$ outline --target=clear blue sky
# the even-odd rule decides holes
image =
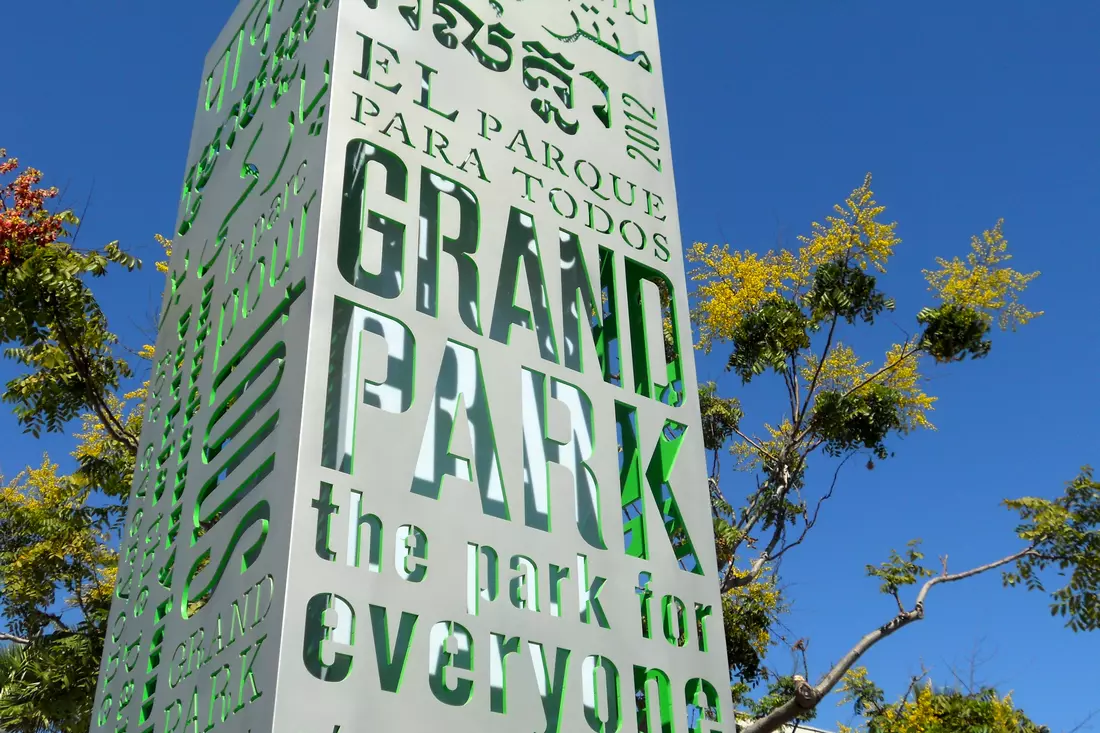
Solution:
[[[873,171],[876,191],[904,240],[884,285],[899,300],[898,326],[912,328],[911,314],[927,301],[919,271],[939,256],[965,255],[969,237],[1003,217],[1018,269],[1044,271],[1025,301],[1047,314],[1020,333],[997,338],[990,360],[932,372],[929,390],[941,398],[934,419],[939,432],[910,437],[877,471],[849,471],[814,536],[783,567],[797,610],[788,622],[796,636],[809,637],[810,670],[816,675],[862,634],[887,620],[892,610],[862,569],[912,537],[923,537],[930,556],[949,553],[955,569],[1013,552],[1012,518],[996,504],[1005,496],[1053,494],[1085,463],[1100,464],[1096,366],[1100,353],[1094,285],[1100,266],[1100,3],[1091,1],[973,0],[958,2],[658,0],[684,241],[728,241],[737,248],[768,249],[781,235],[788,243]],[[6,94],[0,121],[0,145],[48,173],[78,209],[91,191],[92,201],[81,239],[95,245],[115,239],[148,261],[157,253],[151,234],[172,229],[202,58],[232,7],[227,0],[77,2],[44,0],[36,3],[7,3],[3,11]],[[1042,597],[1001,590],[997,577],[934,591],[926,620],[875,650],[866,660],[875,678],[896,694],[923,660],[939,681],[950,681],[949,664],[965,667],[971,650],[984,638],[979,679],[1014,691],[1018,703],[1056,732],[1067,730],[1100,704],[1094,679],[1100,634],[1074,636],[1049,617]],[[151,269],[104,296],[116,327],[136,346],[159,303],[159,282]],[[69,447],[63,438],[33,442],[8,422],[1,432],[0,465],[9,477],[48,447],[60,455]],[[850,716],[826,702],[818,723],[826,728]],[[773,404],[754,390],[746,405],[761,418]],[[720,360],[701,361],[702,378],[722,378]],[[746,489],[738,476],[726,486],[734,497]]]

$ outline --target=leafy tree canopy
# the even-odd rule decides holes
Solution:
[[[57,189],[41,187],[42,173],[32,168],[22,168],[0,148],[0,233],[0,339],[6,347],[4,354],[25,370],[7,384],[3,395],[27,433],[73,431],[75,471],[65,474],[48,455],[9,481],[0,481],[0,637],[7,645],[0,654],[0,729],[20,733],[88,731],[117,566],[116,539],[125,515],[141,427],[146,387],[122,393],[122,384],[153,351],[147,346],[128,362],[90,286],[113,269],[128,273],[141,265],[112,242],[100,249],[79,249],[73,242],[80,222],[71,211],[51,212],[48,205],[57,197]]]
[[[779,561],[807,538],[837,487],[842,468],[857,456],[870,469],[892,456],[899,436],[934,427],[931,417],[937,398],[925,391],[925,372],[991,356],[995,330],[1012,332],[1043,314],[1025,307],[1020,298],[1038,274],[1013,270],[1002,220],[972,239],[967,258],[936,258],[935,268],[923,271],[931,301],[913,314],[913,335],[888,347],[880,359],[863,357],[852,345],[861,331],[871,330],[898,307],[880,283],[899,244],[897,225],[884,219],[885,207],[874,200],[870,175],[822,223],[814,222],[797,249],[759,253],[697,243],[687,253],[694,290],[692,316],[703,352],[722,350],[732,379],[700,386],[705,444],[712,457],[710,483],[734,703],[755,719],[746,729],[752,733],[769,733],[786,724],[813,720],[820,702],[874,645],[923,617],[929,592],[936,586],[999,570],[1006,584],[1049,593],[1052,612],[1077,632],[1100,627],[1100,488],[1087,467],[1057,496],[1008,500],[1003,505],[1020,515],[1017,551],[976,568],[952,570],[944,557],[939,566],[928,566],[918,539],[867,570],[894,607],[893,615],[856,642],[849,653],[812,682],[805,639],[796,640],[781,621],[788,603],[782,591]],[[752,416],[759,428],[750,428],[736,392],[741,386],[768,377],[783,385],[769,415]],[[767,664],[768,651],[782,643],[802,662],[794,671],[781,672]],[[721,476],[728,450],[736,467],[755,476],[754,489]],[[954,696],[920,691],[914,699],[917,706],[948,704]]]
[[[839,705],[851,704],[856,714],[863,718],[864,724],[857,728],[839,725],[839,733],[1051,733],[1047,727],[1036,724],[1015,706],[1010,695],[1001,696],[995,689],[987,688],[964,692],[956,689],[935,689],[929,679],[924,685],[915,680],[906,694],[894,704],[886,704],[884,692],[870,680],[865,667],[855,667],[847,674],[841,686],[843,694]]]

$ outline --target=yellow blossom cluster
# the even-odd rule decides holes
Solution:
[[[983,314],[990,323],[997,317],[1000,328],[1013,330],[1043,313],[1032,312],[1019,303],[1019,295],[1040,273],[1023,274],[1002,263],[1012,259],[1003,231],[1003,220],[998,220],[994,228],[972,238],[971,251],[965,262],[956,257],[950,261],[940,257],[936,260],[940,270],[923,270],[930,290],[946,303],[972,308]]]
[[[724,340],[743,318],[767,300],[778,296],[786,281],[791,277],[793,257],[786,250],[778,255],[770,251],[762,257],[750,252],[730,251],[729,245],[713,246],[696,242],[687,252],[688,261],[697,265],[691,272],[691,280],[701,283],[695,289],[696,303],[693,318],[697,326],[698,345],[709,352],[714,342]]]
[[[164,250],[166,257],[170,260],[172,253],[172,241],[159,234],[155,234],[154,237]],[[169,267],[168,261],[156,261],[155,266],[156,270],[163,274],[167,274]]]
[[[937,693],[930,680],[914,688],[896,703],[886,705],[864,697],[869,692],[879,691],[869,678],[865,667],[854,667],[847,673],[839,689],[843,694],[837,705],[856,703],[857,711],[868,718],[870,729],[884,733],[937,733],[960,730],[959,725],[971,717],[976,710],[943,705],[945,693]],[[981,721],[974,720],[974,729],[991,733],[1014,733],[1036,729],[1015,707],[1010,694],[1002,698],[994,693],[984,693],[979,697],[971,698],[983,712]],[[860,729],[838,724],[839,733],[857,733]]]
[[[885,709],[882,716],[888,727],[894,733],[925,733],[935,730],[940,722],[937,714],[933,706],[933,693],[930,684],[917,689],[913,700],[899,707],[895,706],[890,706]]]
[[[944,724],[934,705],[935,695],[931,682],[917,689],[912,700],[900,706],[890,706],[884,712],[882,717],[888,722],[887,729],[893,733],[928,733],[943,729]],[[1019,730],[1021,721],[1009,695],[1001,699],[995,698],[992,705],[993,721],[990,731],[999,733]]]
[[[805,295],[816,268],[825,263],[844,258],[865,270],[871,267],[882,273],[900,240],[895,235],[896,223],[883,223],[878,219],[886,209],[874,200],[869,173],[862,184],[840,205],[834,206],[835,216],[826,217],[826,225],[814,221],[810,235],[798,237],[803,246],[795,253],[784,249],[768,252],[762,256],[748,251],[731,251],[729,245],[694,244],[685,254],[691,266],[690,277],[695,284],[693,320],[696,326],[699,346],[709,352],[714,343],[727,338],[742,319],[770,298],[789,296],[798,300]]]
[[[820,361],[816,354],[807,352],[803,356],[804,364],[800,371],[800,375],[805,385],[814,384],[815,373],[817,377],[815,392],[832,391],[846,393],[854,389],[869,376],[870,362],[861,362],[852,348],[839,342],[827,354],[823,365],[818,366]]]
[[[808,284],[814,268],[831,261],[845,259],[865,270],[872,268],[882,273],[886,272],[886,265],[900,241],[895,232],[897,224],[878,221],[885,208],[874,200],[871,188],[871,175],[867,174],[862,185],[853,191],[843,205],[834,205],[835,216],[826,217],[827,226],[813,221],[811,234],[798,237],[803,244],[799,253],[795,275],[798,284]]]
[[[921,352],[910,342],[892,345],[887,351],[883,366],[875,372],[870,371],[871,362],[861,362],[852,348],[842,343],[838,344],[829,351],[817,377],[815,394],[822,392],[855,393],[873,384],[879,384],[897,390],[899,394],[899,409],[903,417],[902,434],[921,428],[936,429],[927,417],[938,398],[927,395],[919,384],[924,380],[919,370]],[[812,354],[804,354],[804,365],[800,371],[800,377],[807,386],[813,383],[814,376],[818,371],[818,358]]]
[[[920,428],[935,430],[935,426],[928,420],[928,413],[934,410],[934,404],[938,399],[925,393],[919,384],[924,380],[919,371],[919,355],[909,343],[893,345],[887,352],[881,384],[899,391],[899,409],[903,418],[903,424],[899,431],[904,434]]]
[[[735,609],[734,614],[739,614],[742,621],[749,621],[750,615],[752,623],[744,623],[738,631],[749,631],[745,640],[753,650],[763,658],[773,644],[772,625],[768,621],[787,609],[782,592],[778,585],[777,575],[765,571],[756,581],[735,587],[722,596],[723,605]]]
[[[79,441],[71,455],[79,461],[91,459],[102,459],[110,453],[116,453],[120,450],[117,441],[108,433],[101,420],[93,413],[81,414],[82,430],[72,436]],[[122,400],[113,394],[106,395],[106,403],[111,415],[117,416],[123,429],[134,437],[140,434],[142,419],[142,408],[147,392],[148,381],[141,387],[123,395]]]

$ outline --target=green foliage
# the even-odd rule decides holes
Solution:
[[[29,641],[19,652],[19,664],[6,668],[7,677],[0,677],[0,725],[16,730],[39,730],[33,726],[65,731],[87,730],[117,565],[108,527],[119,519],[116,512],[88,505],[93,489],[87,481],[57,473],[57,467],[46,458],[39,468],[25,471],[0,490],[0,616],[5,618],[12,633]],[[76,621],[65,620],[75,613]]]
[[[121,380],[133,375],[126,360],[113,356],[112,350],[119,340],[108,328],[105,316],[84,279],[86,275],[100,276],[106,273],[108,259],[102,252],[81,253],[64,244],[37,248],[16,267],[0,268],[0,341],[13,344],[4,354],[32,371],[10,381],[2,398],[14,405],[15,413],[26,430],[37,436],[43,429],[56,433],[87,409],[106,415],[102,396],[117,389]]]
[[[839,687],[841,695],[838,705],[851,704],[855,713],[860,716],[870,716],[885,709],[885,694],[882,689],[869,679],[868,672],[865,667],[854,667],[846,673]]]
[[[91,725],[92,707],[103,648],[103,623],[66,632],[56,632],[36,640],[20,652],[8,670],[0,668],[0,708],[0,724],[11,733],[51,733],[55,731],[85,733]]]
[[[839,318],[852,325],[858,319],[868,324],[873,324],[875,317],[885,310],[894,311],[895,303],[876,289],[876,279],[846,259],[823,263],[814,274],[813,286],[806,298],[806,304],[811,314],[810,319],[812,323],[819,324]]]
[[[968,354],[973,359],[987,357],[993,345],[986,337],[990,329],[988,324],[979,311],[952,304],[946,304],[936,308],[923,308],[916,319],[925,328],[921,341],[921,347],[939,363],[945,363],[964,360]]]
[[[902,428],[904,421],[900,407],[901,397],[899,391],[883,384],[871,384],[855,394],[843,394],[836,392],[823,392],[817,397],[811,424],[822,441],[824,451],[831,456],[838,457],[862,448],[870,450],[877,458],[886,459],[889,454],[885,444],[887,437]]]
[[[731,335],[732,350],[727,367],[736,373],[746,383],[769,369],[778,372],[785,372],[791,356],[810,346],[808,331],[811,324],[797,304],[790,300],[774,299],[766,302],[745,317],[734,329]]]
[[[68,234],[78,221],[70,212],[51,213],[45,205],[57,192],[36,187],[42,175],[28,168],[14,183],[0,188],[0,338],[6,355],[26,371],[8,383],[3,397],[28,433],[67,431],[76,417],[82,421],[73,455],[79,468],[67,476],[48,458],[0,486],[0,618],[4,619],[3,638],[16,641],[0,655],[0,729],[14,733],[87,733],[117,568],[114,536],[121,524],[132,479],[146,393],[144,388],[119,397],[116,390],[133,371],[129,363],[115,353],[119,345],[89,284],[103,277],[117,265],[130,272],[141,265],[113,242],[98,250],[77,250]],[[17,172],[18,164],[0,151],[0,176]]]
[[[57,195],[55,189],[36,188],[41,175],[30,168],[0,192],[0,286],[0,343],[7,345],[5,355],[30,371],[8,382],[2,399],[12,404],[16,415],[26,431],[38,436],[42,431],[61,432],[67,423],[88,410],[97,416],[114,438],[136,450],[137,436],[127,433],[104,402],[132,372],[126,360],[112,354],[118,341],[87,281],[106,275],[111,263],[133,270],[141,263],[122,252],[116,241],[99,250],[79,250],[71,243],[70,230],[79,220],[69,211],[51,215],[45,202]],[[0,150],[0,173],[15,173],[18,161],[6,160]]]
[[[934,572],[920,564],[925,555],[919,551],[921,540],[915,539],[907,543],[907,549],[903,554],[899,554],[896,550],[892,550],[888,561],[877,566],[867,565],[866,569],[868,576],[878,578],[883,581],[879,591],[885,594],[896,594],[900,588],[913,585],[921,579],[934,576]]]
[[[717,395],[717,385],[711,382],[700,385],[699,390],[700,408],[702,421],[704,444],[707,450],[713,451],[721,448],[733,437],[743,416],[740,401],[735,398],[722,398]]]
[[[1029,544],[1033,551],[1017,561],[1015,571],[1004,573],[1004,583],[1009,586],[1022,584],[1030,590],[1046,591],[1042,573],[1055,569],[1059,578],[1067,578],[1062,585],[1051,592],[1051,614],[1066,618],[1066,626],[1074,631],[1093,631],[1100,628],[1100,482],[1094,480],[1092,468],[1085,467],[1075,479],[1069,482],[1063,495],[1052,500],[1031,497],[1006,501],[1005,506],[1019,513],[1022,521],[1016,530],[1020,538]]]
[[[762,676],[764,659],[773,641],[771,631],[781,616],[790,609],[777,585],[776,579],[773,575],[763,577],[758,581],[734,589],[723,595],[723,619],[729,668],[737,679],[755,682]]]

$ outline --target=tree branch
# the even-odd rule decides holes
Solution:
[[[1068,731],[1065,733],[1077,733],[1082,730],[1085,726],[1091,722],[1093,718],[1100,714],[1100,709],[1096,709],[1090,713],[1080,722]]]
[[[926,581],[918,594],[916,608],[923,610],[924,601],[929,591],[937,584],[955,582],[969,578],[998,568],[1021,559],[1026,556],[1036,554],[1032,545],[1012,555],[976,568],[951,575],[945,572],[941,575]]]
[[[120,420],[115,416],[101,396],[92,388],[91,369],[83,353],[78,353],[73,341],[67,332],[61,319],[56,316],[56,304],[54,308],[56,319],[55,324],[58,330],[58,342],[67,354],[82,377],[90,406],[100,420],[109,436],[116,440],[136,455],[138,447],[137,439],[127,432]]]
[[[828,332],[826,344],[806,394],[805,401],[800,411],[800,417],[798,422],[796,422],[792,433],[797,434],[800,426],[801,416],[805,415],[809,408],[809,404],[815,391],[826,359],[831,348],[839,316],[834,315]]]
[[[841,399],[845,399],[853,394],[860,389],[884,374],[896,368],[907,359],[915,355],[920,351],[919,346],[915,345],[909,351],[905,351],[893,362],[884,366],[880,369],[870,375],[861,382],[846,392]]]
[[[749,725],[742,733],[773,733],[794,720],[798,715],[815,708],[824,697],[829,694],[863,655],[881,641],[907,626],[924,618],[925,613],[924,602],[930,590],[938,584],[960,581],[995,569],[1016,561],[1034,553],[1034,547],[1030,546],[1019,552],[996,561],[952,575],[946,573],[926,581],[919,592],[913,609],[898,614],[887,623],[862,637],[852,649],[826,673],[820,682],[815,686],[803,681],[797,687],[794,697],[765,716]]]
[[[791,410],[791,417],[792,423],[798,419],[797,384],[797,373],[795,369],[795,362],[793,354],[790,357],[791,369],[784,369],[782,374],[788,394],[789,405]]]
[[[30,644],[31,640],[11,634],[0,632],[0,641],[10,642],[18,645],[25,646]]]
[[[896,710],[900,713],[904,707],[910,695],[915,691],[916,687],[922,680],[928,676],[929,670],[922,664],[921,674],[917,675],[913,675],[905,693],[900,699]]]
[[[755,449],[765,456],[774,461],[776,460],[775,457],[758,442],[741,432],[739,428],[734,428],[733,432],[743,440],[751,445]]]
[[[63,632],[69,633],[71,630],[69,626],[57,615],[43,612],[39,612],[43,618],[53,623]]]
[[[790,358],[793,389],[792,412],[792,421],[796,424],[801,421],[802,412],[797,412],[799,404],[801,400],[798,373],[796,356],[792,353]]]
[[[773,553],[781,540],[785,524],[781,521],[777,521],[774,531],[767,547],[753,563],[749,570],[744,574],[737,574],[735,566],[731,563],[727,571],[721,587],[721,592],[726,593],[736,588],[743,587],[753,582],[759,577],[768,561],[772,559]]]
[[[840,471],[847,462],[856,454],[850,452],[838,465],[834,473],[828,492],[819,499],[812,517],[807,522],[799,538],[793,542],[785,546],[775,555],[773,559],[778,560],[787,552],[803,542],[811,529],[816,525],[823,503],[831,498],[833,495]]]

